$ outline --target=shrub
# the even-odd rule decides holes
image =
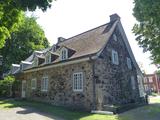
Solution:
[[[12,86],[13,86],[15,82],[15,78],[12,76],[7,76],[3,79],[5,80],[0,80],[0,97],[11,97],[12,95]]]

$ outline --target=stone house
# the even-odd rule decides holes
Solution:
[[[51,47],[41,51],[36,51],[28,58],[20,63],[20,65],[12,65],[12,72],[21,83],[20,90],[19,92],[21,97],[35,100],[47,102],[52,104],[60,106],[64,106],[77,109],[94,110],[103,110],[104,105],[121,105],[130,103],[139,102],[144,96],[143,81],[142,83],[143,76],[135,59],[121,23],[120,18],[117,14],[110,15],[110,22],[72,37],[67,39],[59,37],[57,43]]]

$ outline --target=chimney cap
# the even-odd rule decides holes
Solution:
[[[110,16],[110,21],[113,21],[120,20],[120,16],[116,13],[111,15]]]
[[[66,39],[62,37],[58,37],[58,43],[65,41]]]

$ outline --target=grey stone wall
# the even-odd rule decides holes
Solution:
[[[97,105],[98,109],[102,109],[103,107],[103,105],[112,104],[125,104],[138,101],[139,97],[138,85],[137,80],[137,76],[136,69],[132,61],[132,70],[129,69],[128,70],[126,57],[130,57],[125,45],[122,39],[122,37],[118,30],[118,29],[115,30],[115,34],[116,34],[118,39],[117,41],[113,40],[113,36],[111,37],[106,46],[104,50],[100,56],[95,62],[95,66],[96,86],[96,91]],[[112,49],[113,49],[118,52],[119,61],[119,65],[116,65],[112,63]],[[135,78],[136,84],[136,89],[134,90],[132,89],[131,82],[131,78],[132,74]]]
[[[82,62],[77,64],[73,64],[62,66],[56,67],[49,69],[44,70],[40,70],[36,72],[32,72],[24,74],[22,79],[25,80],[27,80],[27,98],[40,101],[48,102],[55,105],[62,106],[66,106],[70,108],[76,109],[91,110],[92,108],[93,103],[92,102],[93,98],[92,93],[93,93],[92,80],[92,73],[91,66],[90,62],[85,61],[87,62]],[[83,92],[74,92],[72,86],[73,88],[73,81],[72,77],[74,72],[83,72],[84,77]],[[41,89],[41,81],[43,76],[48,76],[49,80],[49,88],[48,92],[42,92]],[[37,80],[37,88],[36,90],[32,90],[31,87],[31,80],[34,78],[38,79]]]

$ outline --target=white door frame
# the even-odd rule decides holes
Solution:
[[[21,96],[22,98],[26,98],[26,80],[22,80],[22,87]]]

